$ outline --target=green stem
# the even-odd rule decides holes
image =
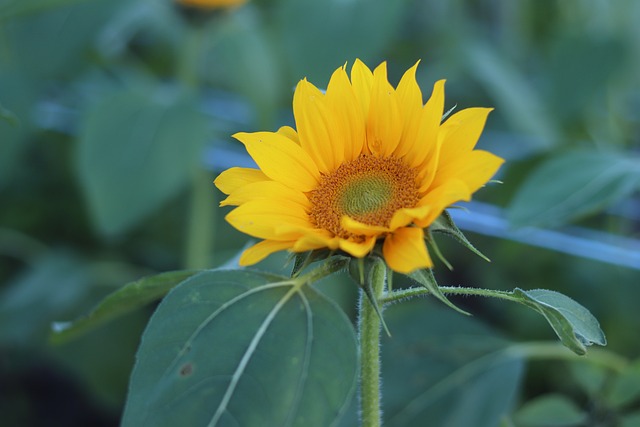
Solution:
[[[211,176],[203,169],[194,170],[192,178],[191,193],[187,231],[184,265],[186,269],[202,269],[211,267],[212,262],[210,258],[213,251],[216,209]],[[190,26],[186,29],[187,33],[184,45],[179,60],[177,72],[178,79],[187,93],[195,96],[200,86],[199,68],[203,49],[203,38],[202,29],[194,26]]]
[[[467,287],[441,286],[440,289],[444,294],[459,295],[472,295],[497,298],[517,302],[522,302],[519,298],[513,296],[511,292]],[[407,289],[400,289],[386,294],[379,299],[379,303],[383,305],[418,296],[428,295],[432,292],[425,288],[409,288]]]
[[[196,170],[193,176],[192,188],[187,235],[185,267],[188,269],[199,269],[210,268],[212,264],[211,255],[213,252],[213,248],[215,229],[215,219],[217,211],[213,190],[212,180],[206,170]]]
[[[372,303],[363,291],[361,291],[359,309],[359,332],[361,356],[360,389],[360,401],[361,423],[362,427],[381,427],[380,365],[380,347],[381,321]],[[380,299],[383,293],[386,277],[386,265],[381,261],[373,264],[369,277],[371,281],[372,294],[375,299]]]

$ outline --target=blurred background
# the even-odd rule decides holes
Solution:
[[[189,7],[166,0],[0,0],[0,426],[118,426],[136,348],[152,307],[128,315],[75,340],[54,346],[48,342],[52,323],[85,315],[101,298],[126,283],[152,273],[187,268],[210,268],[229,262],[248,240],[225,223],[213,179],[225,168],[252,165],[239,143],[229,136],[238,131],[272,130],[293,123],[291,105],[294,86],[303,77],[324,88],[333,70],[360,57],[371,68],[386,60],[394,86],[404,71],[421,59],[417,78],[426,95],[436,79],[447,78],[446,107],[495,106],[479,145],[507,159],[497,178],[464,209],[454,211],[456,221],[473,243],[493,261],[490,265],[451,241],[440,240],[440,248],[455,268],[435,267],[440,283],[510,290],[543,288],[561,291],[587,307],[600,321],[609,341],[599,363],[578,363],[563,353],[523,357],[521,366],[509,371],[509,381],[493,377],[481,384],[488,393],[502,391],[502,425],[543,426],[534,411],[548,412],[548,401],[569,418],[565,425],[640,426],[640,343],[640,79],[640,2],[633,0],[451,0],[255,0],[230,9]],[[456,302],[475,314],[471,322],[420,300],[412,319],[388,309],[392,330],[400,331],[385,347],[395,361],[425,351],[424,358],[404,367],[385,362],[389,425],[423,425],[415,419],[429,404],[408,414],[400,409],[417,391],[408,384],[410,369],[423,369],[436,346],[440,358],[471,353],[454,340],[433,338],[460,332],[504,342],[554,341],[553,332],[538,314],[506,303],[467,298]],[[318,285],[353,315],[357,291],[345,278]],[[275,254],[258,267],[279,270],[286,257]],[[422,338],[431,344],[416,351]],[[439,366],[445,379],[451,367]]]

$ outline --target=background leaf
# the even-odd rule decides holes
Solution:
[[[0,294],[0,343],[6,344],[26,343],[30,344],[42,342],[47,334],[48,326],[52,318],[67,316],[75,312],[80,305],[88,301],[91,293],[91,277],[86,266],[77,256],[64,250],[57,253],[49,253],[34,260],[33,267],[9,282],[2,290]]]
[[[82,124],[77,161],[81,182],[97,227],[104,234],[111,235],[123,233],[157,209],[187,183],[193,170],[197,168],[204,143],[209,135],[208,121],[196,110],[191,98],[186,98],[168,88],[164,91],[157,91],[151,95],[143,91],[125,90],[108,97],[95,105],[88,112]]]
[[[282,48],[283,59],[288,65],[296,81],[305,76],[319,87],[325,86],[333,70],[347,61],[351,64],[357,58],[367,61],[380,55],[388,45],[393,34],[399,27],[405,6],[405,1],[390,2],[383,0],[354,0],[350,1],[330,0],[319,2],[312,0],[282,0],[275,17],[277,25],[278,45]],[[306,52],[314,52],[307,56]]]
[[[623,68],[623,62],[627,54],[625,45],[618,39],[596,38],[592,36],[582,37],[569,37],[562,39],[555,45],[551,55],[549,72],[550,82],[547,95],[550,99],[549,104],[554,107],[554,115],[565,121],[578,118],[588,104],[597,100],[604,101],[610,81],[616,72]],[[590,70],[586,74],[583,70]]]
[[[353,327],[341,310],[310,287],[304,287],[296,292],[285,278],[256,272],[233,270],[215,270],[201,273],[187,280],[170,292],[155,312],[144,334],[131,380],[129,394],[122,426],[225,425],[260,426],[270,425],[329,426],[339,418],[354,389],[357,372],[357,352]]]
[[[558,394],[550,394],[539,397],[528,402],[516,412],[515,417],[518,426],[527,427],[569,427],[583,425],[582,423],[587,419],[586,414],[579,409],[573,402],[566,397]]]
[[[640,184],[640,159],[612,152],[594,151],[575,151],[553,156],[529,175],[516,194],[510,205],[508,215],[510,222],[516,226],[532,225],[541,226],[556,226],[570,221],[608,206],[630,195]]]
[[[622,407],[640,399],[640,360],[637,360],[628,366],[624,372],[614,379],[608,391],[607,400],[615,407]]]
[[[469,426],[478,427],[495,427],[503,416],[511,411],[523,370],[523,360],[517,355],[500,352],[510,343],[478,321],[424,300],[417,300],[390,307],[385,313],[385,317],[394,338],[384,338],[382,345],[382,367],[384,378],[384,393],[383,402],[386,425],[397,427],[405,426],[428,425],[443,427]]]
[[[159,299],[176,285],[197,273],[197,271],[172,271],[150,276],[125,285],[105,298],[86,316],[70,322],[57,322],[52,325],[53,333],[50,339],[56,343],[61,343],[84,333],[112,319],[123,315]]]
[[[7,20],[6,33],[12,55],[29,76],[50,78],[75,74],[88,65],[87,59],[93,42],[101,28],[122,0],[95,0],[91,1],[75,0],[61,1],[13,2],[17,6],[28,6],[22,8],[14,7],[10,14],[21,15],[17,18]]]

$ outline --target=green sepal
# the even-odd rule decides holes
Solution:
[[[441,233],[452,237],[468,249],[490,263],[490,259],[483,254],[476,248],[472,245],[466,237],[455,224],[448,211],[444,211],[429,227],[429,233]]]
[[[434,252],[440,261],[451,271],[453,271],[453,267],[450,262],[446,259],[440,250],[432,234],[431,230],[428,230],[427,235],[426,233],[425,239],[432,248]]]
[[[324,249],[319,249],[305,252],[292,254],[293,263],[294,263],[290,276],[292,277],[296,277],[307,267],[314,262],[326,259],[332,255],[333,251],[328,250]]]
[[[50,342],[58,344],[63,343],[75,338],[107,322],[144,306],[165,296],[171,289],[202,270],[181,270],[167,272],[142,278],[136,281],[128,283],[106,297],[87,315],[72,321],[52,323],[52,332],[50,336]]]
[[[586,355],[586,347],[595,343],[602,346],[606,345],[606,338],[596,318],[584,307],[565,295],[551,290],[540,289],[525,291],[516,287],[512,294],[523,304],[535,310],[544,316],[564,345],[578,355]]]
[[[387,266],[382,259],[374,256],[370,256],[363,258],[352,258],[349,264],[348,271],[350,276],[364,292],[376,312],[385,331],[390,338],[391,334],[387,326],[378,302],[373,290],[373,281],[374,269],[379,268],[384,268],[386,273]]]
[[[446,305],[464,315],[469,315],[471,314],[454,305],[444,294],[438,285],[432,270],[430,269],[418,269],[408,275],[408,276],[428,290],[434,296]]]

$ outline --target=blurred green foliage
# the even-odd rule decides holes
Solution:
[[[139,336],[153,307],[138,311],[65,345],[51,346],[46,342],[51,322],[77,318],[117,287],[147,274],[184,267],[188,225],[194,217],[189,206],[193,178],[212,180],[219,170],[204,169],[204,163],[230,167],[235,144],[228,136],[235,131],[270,130],[291,122],[292,89],[305,76],[322,88],[335,68],[358,57],[371,66],[387,59],[392,82],[397,82],[401,72],[421,59],[418,80],[425,91],[437,78],[447,78],[447,107],[495,106],[480,145],[508,159],[499,177],[504,185],[487,187],[478,198],[507,208],[512,225],[562,226],[570,223],[616,235],[640,238],[638,191],[640,183],[640,3],[634,0],[481,0],[477,2],[421,0],[256,0],[234,11],[203,12],[181,10],[169,0],[1,0],[0,7],[0,410],[7,425],[118,425]],[[476,299],[452,300],[475,316],[474,323],[419,300],[405,310],[389,309],[387,321],[395,337],[383,343],[388,425],[417,425],[429,414],[442,425],[469,425],[466,417],[484,413],[483,425],[638,425],[640,402],[638,370],[638,271],[492,238],[471,235],[474,244],[493,260],[491,266],[446,242],[440,248],[456,270],[437,267],[439,283],[503,289],[544,287],[568,294],[595,313],[607,335],[609,363],[581,365],[561,351],[520,353],[504,363],[473,371],[474,360],[523,340],[552,339],[547,324],[520,307]],[[209,267],[228,261],[247,240],[223,222],[224,210],[211,214]],[[352,316],[356,290],[346,279],[318,285]],[[283,258],[274,255],[259,267],[280,272]],[[216,206],[221,196],[212,184],[208,204]],[[456,386],[465,380],[472,391],[461,397]],[[437,390],[423,388],[434,383],[444,384]],[[347,426],[356,416],[353,409],[345,421]],[[467,334],[461,345],[455,334]]]

